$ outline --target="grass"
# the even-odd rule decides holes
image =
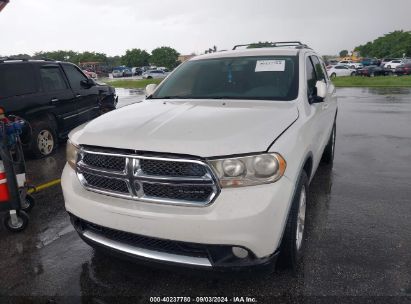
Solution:
[[[332,81],[336,87],[411,87],[411,76],[399,76],[401,77],[393,76],[384,76],[370,77],[352,76],[347,77],[335,77]]]
[[[161,79],[148,79],[132,80],[128,79],[130,80],[114,80],[104,81],[108,84],[112,86],[117,88],[136,89],[142,89],[146,87],[147,85],[152,84],[158,84],[163,80]]]
[[[354,76],[352,77],[337,77],[333,79],[333,83],[334,83],[336,87],[411,87],[411,76],[389,76],[367,77]],[[136,80],[128,79],[126,80],[109,80],[105,82],[114,87],[120,88],[135,89],[141,89],[145,88],[149,84],[159,84],[163,79],[148,79]]]

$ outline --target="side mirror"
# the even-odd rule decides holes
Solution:
[[[156,84],[149,84],[148,86],[147,84],[145,91],[146,89],[146,97],[147,97],[151,96],[154,92],[157,86]]]
[[[325,97],[326,97],[327,91],[327,86],[325,82],[323,81],[317,81],[314,90],[313,94],[309,96],[309,100],[310,104],[323,102]]]
[[[96,84],[93,79],[88,78],[87,80],[82,80],[80,81],[80,85],[85,88],[88,89],[95,85],[96,85]]]

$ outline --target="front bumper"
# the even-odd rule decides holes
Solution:
[[[66,209],[75,219],[79,219],[83,222],[120,232],[150,238],[207,247],[207,249],[224,248],[223,253],[227,256],[233,246],[244,248],[249,251],[249,259],[237,263],[226,264],[234,267],[243,265],[264,264],[275,256],[280,243],[294,189],[293,183],[285,176],[275,183],[251,187],[224,189],[211,205],[204,207],[192,207],[174,206],[140,202],[107,196],[85,190],[81,185],[74,171],[67,164],[61,177]],[[129,251],[141,249],[135,246],[119,249],[118,242],[108,243],[107,239],[96,238],[95,231],[84,234],[83,228],[77,226],[77,231],[87,242],[130,255],[139,256],[144,259],[159,260],[165,262],[184,264],[191,264],[180,260],[174,261],[171,256],[159,258],[144,257],[144,251],[134,254]],[[196,266],[224,266],[209,254],[206,259],[194,264],[208,264]],[[184,255],[178,254],[180,259]],[[221,254],[217,251],[216,255]]]

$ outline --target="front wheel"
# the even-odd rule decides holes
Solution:
[[[356,72],[352,72],[351,75],[351,76],[355,76],[356,74]]]
[[[280,248],[280,254],[279,261],[282,266],[291,268],[295,272],[296,272],[303,256],[304,244],[304,236],[306,213],[308,197],[308,177],[306,172],[302,171],[298,181],[287,222]]]
[[[22,199],[21,210],[22,210],[26,212],[30,212],[31,210],[35,205],[35,201],[33,197],[29,194],[27,194],[24,199],[23,201]]]
[[[336,136],[336,123],[334,123],[332,131],[328,142],[327,145],[324,150],[321,161],[324,164],[332,164],[334,159],[335,148]]]
[[[333,79],[336,78],[336,73],[332,73],[330,77]]]

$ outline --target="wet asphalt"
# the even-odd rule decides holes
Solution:
[[[384,303],[411,303],[411,89],[376,89],[338,89],[339,107],[336,153],[333,167],[320,167],[311,185],[306,238],[306,253],[299,275],[294,275],[286,270],[220,274],[154,268],[131,263],[96,252],[82,241],[71,226],[65,210],[60,185],[35,194],[37,205],[32,211],[29,226],[23,234],[12,234],[0,227],[0,303],[27,303],[31,302],[50,303],[115,303],[122,300],[128,300],[133,303],[150,302],[150,297],[157,296],[213,296],[226,296],[230,302],[233,296],[253,297],[260,303],[298,302],[323,303],[345,302]],[[60,177],[65,159],[64,145],[61,145],[56,155],[45,159],[28,161],[28,176],[37,185]],[[138,92],[125,91],[121,93],[120,105],[138,101],[141,97]]]

